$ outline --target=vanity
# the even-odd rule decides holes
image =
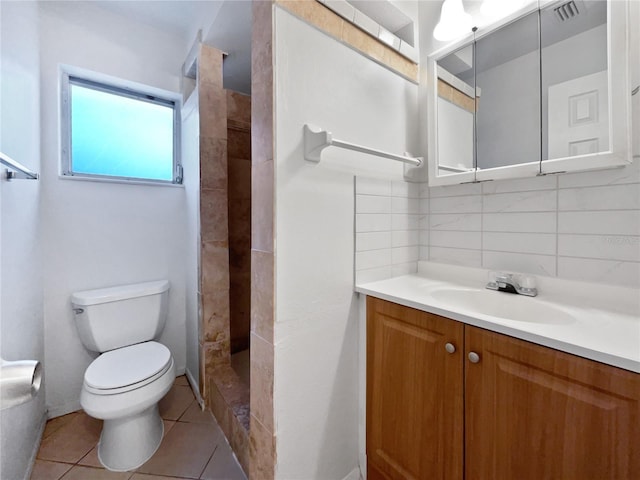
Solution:
[[[640,300],[635,290],[553,279],[539,279],[540,294],[534,298],[485,289],[487,271],[420,262],[419,273],[357,286],[355,290],[366,296],[366,393],[367,467],[369,480],[386,479],[640,479],[640,456],[636,451],[640,435]]]

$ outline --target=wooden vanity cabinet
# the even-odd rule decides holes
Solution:
[[[383,479],[552,480],[640,480],[640,375],[624,370],[374,298],[367,297],[367,449],[369,480]],[[451,337],[457,351],[451,355],[444,348]]]
[[[463,478],[463,324],[434,315],[374,298],[367,297],[367,438],[368,480],[389,479],[440,479],[455,480]],[[448,342],[456,351],[449,354],[446,349]]]
[[[640,479],[640,375],[621,369],[471,326],[465,326],[465,344],[468,352],[474,352],[480,357],[477,363],[465,362],[465,479],[556,479],[567,480]]]

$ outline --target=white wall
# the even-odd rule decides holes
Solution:
[[[309,121],[329,130],[339,139],[394,152],[413,151],[417,146],[417,86],[405,80],[276,7],[274,48],[276,128],[276,300],[274,398],[277,458],[276,479],[305,478],[342,479],[358,467],[359,439],[358,334],[358,303],[353,291],[354,269],[354,174],[402,181],[402,164],[336,148],[326,149],[319,164],[305,162],[303,155],[303,125]]]
[[[169,319],[160,340],[172,350],[178,373],[185,370],[185,272],[186,212],[185,189],[176,187],[116,184],[62,179],[58,178],[60,149],[58,100],[59,64],[66,64],[179,93],[180,70],[187,47],[184,41],[141,23],[137,23],[99,8],[89,2],[41,2],[40,23],[42,138],[42,163],[44,263],[44,296],[46,363],[48,377],[47,402],[51,416],[57,416],[80,408],[79,399],[84,371],[95,355],[88,352],[80,342],[69,303],[70,294],[79,290],[165,278],[171,281]]]
[[[41,266],[41,250],[39,212],[41,182],[32,180],[5,181],[3,166],[0,184],[0,203],[1,207],[0,234],[1,251],[0,262],[0,355],[6,360],[23,360],[30,359],[44,361],[43,296]],[[40,111],[38,97],[39,68],[37,18],[37,6],[35,2],[2,2],[0,6],[1,26],[0,74],[1,78],[0,103],[0,150],[35,171],[40,171],[40,144],[39,131]],[[45,393],[43,388],[36,398],[28,403],[0,411],[0,478],[13,479],[27,478],[38,447],[45,418]]]

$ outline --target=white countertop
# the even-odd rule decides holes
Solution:
[[[453,266],[419,261],[418,273],[374,282],[356,285],[357,292],[449,318],[468,324],[528,341],[635,372],[640,373],[640,290],[636,289],[599,285],[537,276],[539,295],[534,298],[519,296],[525,309],[528,302],[539,302],[561,310],[576,320],[568,323],[517,321],[486,315],[433,297],[433,293],[443,289],[484,289],[487,279],[487,270]],[[486,294],[495,296],[496,301],[503,299],[505,295],[517,297],[508,293],[486,290]]]

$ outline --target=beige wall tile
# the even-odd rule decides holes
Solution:
[[[277,3],[282,6],[295,15],[315,26],[318,27],[334,37],[340,39],[343,27],[346,22],[338,15],[320,3],[314,0],[277,0]]]
[[[273,161],[270,161],[257,164],[255,162],[252,167],[252,224],[251,228],[252,234],[252,249],[269,252],[273,252],[274,206],[274,180]]]
[[[385,45],[362,30],[351,24],[346,24],[342,34],[342,40],[348,44],[372,58],[381,62],[384,60],[385,54]]]
[[[213,86],[221,90],[223,87],[223,53],[220,51],[210,46],[201,43],[200,46],[198,62],[198,82],[200,86],[205,83]]]
[[[274,296],[275,292],[274,281],[274,255],[271,253],[252,250],[252,273],[251,306],[252,331],[270,343],[273,343],[274,311]]]
[[[386,46],[383,61],[383,63],[403,76],[411,81],[418,82],[418,65],[401,55],[396,51]]]
[[[215,342],[206,342],[204,345],[204,352],[205,370],[207,373],[207,378],[211,378],[211,372],[218,366],[230,363],[230,350],[229,341],[228,338],[223,340]]]
[[[250,480],[269,480],[273,479],[275,473],[274,468],[276,461],[276,452],[275,447],[276,443],[276,439],[272,432],[268,431],[256,418],[254,415],[251,415],[251,421],[249,435],[250,458],[249,477]]]
[[[235,125],[239,126],[243,125],[247,128],[249,128],[251,123],[251,97],[248,95],[232,91],[227,89],[227,115],[228,121],[233,121]]]
[[[251,338],[251,414],[255,416],[266,429],[272,432],[274,431],[273,394],[273,382],[274,346],[263,339],[252,333]]]
[[[225,91],[209,84],[199,85],[199,105],[200,127],[200,136],[222,139],[227,139],[226,96]]]
[[[202,188],[200,195],[200,204],[201,238],[202,242],[218,242],[219,245],[228,245],[228,210],[227,189],[216,189]]]
[[[203,306],[202,324],[202,334],[204,342],[214,342],[229,341],[230,337],[230,327],[229,323],[230,315],[229,289],[218,289],[214,288],[210,292],[206,294]]]
[[[247,161],[251,161],[251,135],[250,126],[245,130],[234,129],[234,127],[229,124],[228,133],[228,157],[235,159],[242,159]]]
[[[200,137],[200,169],[201,187],[205,189],[219,189],[223,190],[228,188],[227,169],[227,140],[223,139],[207,137]]]

